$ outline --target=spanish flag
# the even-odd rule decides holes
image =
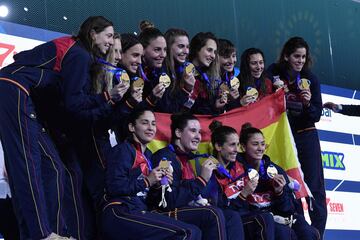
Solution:
[[[300,191],[296,192],[296,197],[299,198],[312,195],[303,180],[303,176],[297,156],[297,152],[295,144],[287,117],[286,113],[284,91],[280,90],[273,94],[267,96],[256,102],[245,107],[235,109],[215,117],[207,115],[198,115],[202,130],[202,141],[199,147],[199,153],[212,153],[211,138],[211,132],[208,127],[213,120],[221,121],[223,125],[234,127],[239,133],[243,124],[249,122],[255,127],[261,129],[265,137],[265,140],[268,146],[265,153],[270,156],[271,160],[283,168],[289,176],[297,180],[301,186]],[[156,113],[157,129],[157,133],[155,138],[148,146],[152,152],[164,147],[169,143],[171,135],[170,124],[171,125],[170,114],[162,113]]]

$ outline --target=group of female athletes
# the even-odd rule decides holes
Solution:
[[[240,69],[235,67],[237,51],[231,41],[217,38],[212,32],[199,32],[190,39],[185,30],[171,28],[164,33],[152,26],[145,27],[139,35],[115,33],[112,22],[101,16],[91,16],[83,22],[77,35],[55,39],[15,55],[14,62],[0,70],[0,139],[3,146],[7,173],[12,194],[12,201],[20,232],[20,239],[263,239],[322,239],[327,216],[319,140],[314,123],[320,119],[322,107],[319,82],[310,69],[311,61],[308,43],[301,37],[290,38],[283,47],[278,61],[265,70],[264,52],[256,48],[249,48],[241,54]],[[239,134],[232,128],[215,121],[210,126],[213,155],[196,155],[201,138],[201,129],[197,114],[218,115],[235,108],[248,106],[281,88],[285,90],[287,111],[305,180],[314,197],[309,199],[311,226],[305,221],[301,205],[293,196],[286,173],[264,153],[266,145],[262,131],[246,123]],[[156,127],[155,112],[171,113],[171,140],[168,146],[152,154],[146,146],[155,137]],[[189,161],[200,157],[207,158],[195,172]],[[109,138],[109,130],[115,132],[118,144],[112,148]],[[237,152],[240,145],[242,152]]]

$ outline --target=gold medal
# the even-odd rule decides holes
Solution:
[[[194,74],[195,70],[195,66],[191,63],[190,62],[186,63],[186,65],[185,70],[186,74],[190,74],[190,73]]]
[[[254,101],[256,101],[258,97],[258,93],[257,89],[252,87],[248,87],[246,93],[247,96],[251,96],[252,97]]]
[[[144,87],[144,80],[142,78],[138,77],[135,81],[134,80],[132,86],[134,90],[136,90],[143,89]]]
[[[230,92],[230,90],[227,84],[226,83],[222,83],[220,86],[220,95],[227,94],[231,93]]]
[[[237,77],[233,77],[230,81],[230,85],[232,89],[238,89],[240,86],[240,82],[238,78]]]
[[[159,83],[163,84],[165,88],[168,88],[169,87],[171,83],[171,79],[170,78],[166,73],[162,73],[160,77],[159,78]]]
[[[217,167],[220,163],[219,162],[215,157],[211,156],[207,159],[210,159]]]
[[[298,88],[301,90],[309,90],[310,88],[310,84],[311,84],[310,80],[303,78],[299,80],[297,84],[298,84]]]
[[[254,169],[253,168],[249,168],[248,171],[248,176],[251,182],[253,180],[258,181],[259,177],[259,176],[258,172]]]
[[[130,78],[128,74],[125,70],[122,70],[120,78],[120,82],[121,82],[125,85],[131,84],[130,83]]]
[[[165,170],[170,168],[170,161],[165,160],[161,160],[159,164],[160,169],[161,169]]]
[[[274,179],[274,176],[278,174],[278,172],[275,166],[273,165],[269,165],[267,169],[267,173],[268,177],[272,179],[273,177]]]

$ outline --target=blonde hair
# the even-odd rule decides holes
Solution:
[[[102,69],[96,80],[93,85],[94,91],[97,94],[101,93],[104,91],[110,91],[113,87],[112,81],[113,79],[114,72],[108,71],[107,69],[111,70],[115,68],[108,66],[104,66],[104,69]],[[106,61],[110,63],[113,63],[115,59],[114,49],[114,45],[112,45],[109,49],[109,50],[106,56]],[[114,33],[114,40],[118,38],[121,42],[121,38],[119,33]]]

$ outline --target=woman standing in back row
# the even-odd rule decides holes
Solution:
[[[63,200],[64,168],[55,149],[54,145],[44,129],[38,117],[38,112],[34,109],[33,96],[34,92],[39,92],[39,96],[50,96],[51,89],[58,93],[61,98],[62,105],[67,116],[80,121],[85,119],[87,124],[91,124],[101,116],[111,113],[113,104],[120,98],[117,85],[112,90],[92,95],[84,94],[83,89],[91,84],[90,77],[91,67],[95,57],[105,55],[113,43],[114,30],[111,22],[100,16],[90,17],[82,24],[78,35],[74,37],[62,37],[40,45],[31,50],[18,53],[14,58],[15,62],[2,69],[0,73],[0,110],[1,114],[0,135],[4,150],[10,185],[13,195],[13,199],[22,239],[40,239],[53,237],[56,233],[64,235],[68,235],[62,214],[63,210]],[[39,99],[44,103],[50,99],[44,97]],[[48,168],[43,164],[52,163]],[[70,129],[70,125],[63,127]]]
[[[298,152],[298,156],[304,176],[304,180],[309,187],[314,198],[307,198],[307,202],[309,206],[309,214],[311,219],[312,225],[317,228],[323,237],[327,216],[327,211],[325,189],[320,145],[318,133],[314,124],[320,120],[322,109],[322,102],[320,88],[320,83],[316,76],[310,70],[311,61],[309,47],[306,41],[300,37],[292,37],[284,45],[278,62],[269,67],[268,72],[272,79],[274,85],[284,86],[286,93],[286,105],[288,117]]]

